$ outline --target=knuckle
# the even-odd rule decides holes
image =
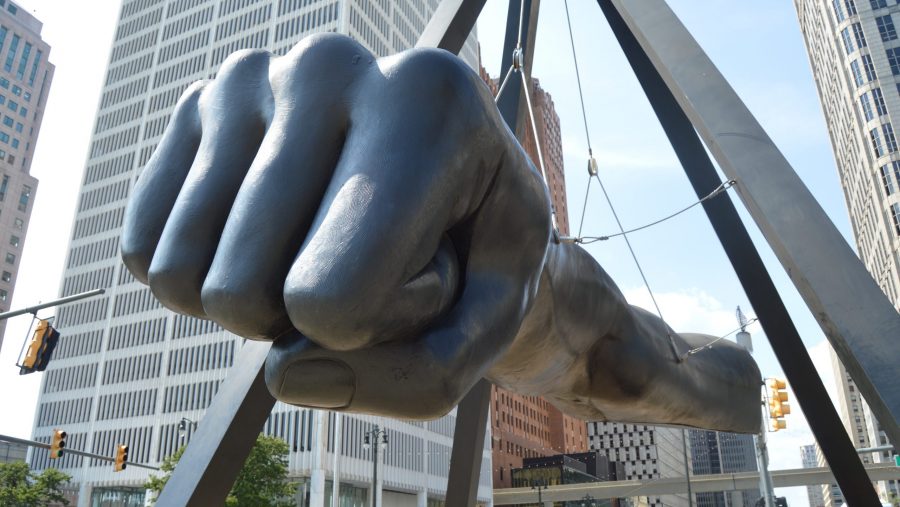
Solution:
[[[149,285],[155,297],[166,307],[177,312],[201,318],[206,317],[200,301],[200,283],[197,279],[202,279],[196,269],[173,262],[171,256],[161,255],[154,255],[148,274]]]
[[[272,53],[266,50],[256,49],[243,49],[230,54],[223,62],[217,74],[217,82],[226,81],[230,79],[247,79],[247,75],[257,76],[264,75],[269,63],[273,57]]]
[[[243,337],[253,339],[270,339],[290,328],[290,324],[279,302],[265,294],[263,289],[254,284],[229,281],[227,277],[215,276],[211,274],[206,279],[201,289],[201,302],[207,316],[229,331]]]

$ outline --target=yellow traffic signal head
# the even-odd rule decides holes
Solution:
[[[114,467],[114,471],[117,472],[125,470],[127,466],[129,446],[126,444],[120,444],[116,446],[116,453]]]
[[[770,389],[777,390],[783,390],[787,388],[786,382],[784,379],[772,378],[767,379],[767,384]]]
[[[52,459],[57,459],[63,456],[66,443],[67,434],[64,430],[54,429],[51,440],[50,455],[48,456]]]
[[[786,423],[784,419],[777,419],[773,418],[770,422],[771,422],[771,430],[774,431],[778,431],[784,429],[786,429]]]

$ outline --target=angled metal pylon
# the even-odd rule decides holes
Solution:
[[[898,358],[896,340],[900,335],[900,317],[778,149],[664,0],[598,0],[698,196],[704,195],[721,183],[702,143],[707,146],[728,178],[735,180],[735,188],[865,396],[894,441],[898,441],[897,415],[900,411],[900,383],[896,382]],[[877,495],[814,367],[806,349],[746,229],[729,198],[706,201],[703,206],[753,306],[814,433],[850,505],[877,505]]]

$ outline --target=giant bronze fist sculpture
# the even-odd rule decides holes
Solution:
[[[121,249],[126,266],[171,310],[212,320],[244,338],[275,341],[266,363],[266,381],[274,397],[291,404],[415,419],[436,418],[448,412],[481,377],[518,393],[543,396],[567,413],[584,419],[676,424],[744,432],[759,431],[759,372],[747,352],[723,340],[683,361],[671,351],[665,322],[629,304],[603,269],[579,246],[553,242],[548,193],[543,181],[499,115],[486,85],[457,58],[442,50],[413,50],[379,60],[348,37],[326,35],[307,38],[281,59],[259,50],[236,53],[223,64],[215,80],[196,84],[184,94],[157,149],[137,183],[126,213]],[[712,337],[682,334],[673,336],[682,353]]]

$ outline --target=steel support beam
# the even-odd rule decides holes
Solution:
[[[695,130],[700,130],[697,116],[690,116],[685,104],[712,101],[704,110],[706,114],[732,117],[726,133],[743,132],[749,128],[741,122],[752,122],[759,130],[749,146],[740,145],[740,164],[727,163],[742,168],[729,174],[737,183],[738,191],[746,193],[745,172],[762,170],[758,165],[772,162],[766,150],[776,150],[768,140],[768,147],[757,145],[768,139],[747,110],[664,1],[597,0],[610,24],[698,196],[704,196],[720,185],[721,181]],[[876,505],[877,497],[851,442],[832,404],[803,343],[736,209],[727,194],[704,202],[704,209],[754,309],[778,359],[790,382],[811,428],[851,505]],[[691,87],[683,88],[675,81],[665,79],[670,67],[678,72],[697,75]],[[652,16],[654,22],[636,21],[629,23],[623,14],[632,10],[639,11],[639,16]],[[771,187],[769,192],[780,193],[782,212],[792,196]],[[785,161],[780,170],[796,177]],[[719,97],[729,95],[734,102],[722,103]],[[674,46],[674,51],[657,48],[658,44]],[[786,178],[770,173],[775,183]],[[651,40],[643,33],[648,31],[655,34]],[[758,154],[763,157],[761,162],[754,159]]]
[[[509,4],[503,50],[499,77],[501,81],[513,64],[513,53],[519,42],[520,28],[519,24],[521,15],[521,44],[524,51],[524,70],[531,84],[530,73],[534,52],[534,45],[540,5],[540,0],[511,0]],[[498,108],[507,124],[516,135],[520,142],[524,143],[526,128],[526,121],[528,117],[526,100],[522,92],[522,74],[514,71],[509,77],[509,81],[505,86],[503,94],[497,103]]]
[[[892,442],[900,442],[900,348],[896,345],[900,332],[900,316],[793,169],[734,91],[663,0],[602,0],[614,5],[726,175],[738,182],[737,193],[774,251]]]
[[[414,47],[437,47],[458,54],[461,50],[468,36],[471,32],[484,5],[487,0],[444,0],[438,7]]]
[[[157,501],[159,506],[193,506],[224,505],[226,497],[257,438],[263,425],[276,401],[269,392],[264,381],[264,364],[272,342],[247,341],[240,350],[236,361],[205,414],[178,464]]]

